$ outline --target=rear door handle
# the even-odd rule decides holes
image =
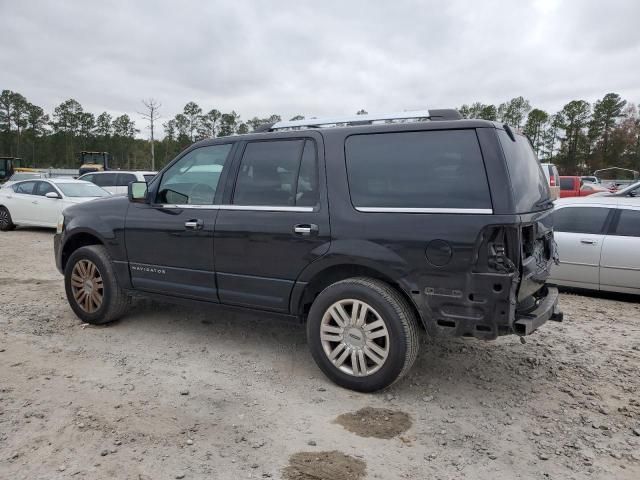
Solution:
[[[185,222],[185,228],[191,230],[200,230],[203,228],[204,224],[203,220],[199,219],[192,219]]]
[[[305,236],[314,235],[318,235],[318,226],[315,224],[298,224],[294,226],[293,230],[295,234]]]
[[[597,241],[588,239],[582,239],[579,241],[583,244],[590,245],[597,245]]]

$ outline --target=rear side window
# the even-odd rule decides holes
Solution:
[[[428,208],[492,209],[491,199],[484,165],[475,130],[453,130],[449,131],[431,131],[354,135],[347,138],[345,145],[345,153],[351,199],[355,208],[397,208],[401,209]]]
[[[116,173],[105,173],[101,174],[96,174],[93,180],[93,183],[101,187],[111,187],[116,185]]]
[[[609,213],[610,209],[602,207],[565,207],[555,211],[553,215],[554,230],[560,232],[595,234],[602,234],[607,217]]]
[[[34,194],[34,188],[37,182],[33,181],[27,181],[29,182],[24,182],[17,184],[12,187],[15,192],[15,193],[24,194]]]
[[[620,236],[640,237],[640,211],[636,210],[621,209],[617,225],[614,234]]]
[[[560,184],[561,190],[573,190],[574,188],[574,179],[570,178],[561,178],[560,180]]]
[[[117,186],[128,186],[130,182],[135,182],[137,179],[135,175],[134,174],[126,173],[119,173],[117,179],[117,183],[116,181]]]
[[[538,160],[526,137],[519,134],[514,134],[515,140],[514,142],[504,130],[497,130],[505,157],[510,179],[514,200],[516,212],[520,213],[540,210],[547,207],[550,200],[550,189]]]
[[[273,141],[252,142],[247,144],[241,162],[234,193],[233,203],[237,205],[252,206],[316,206],[318,199],[318,179],[315,143],[312,140],[299,140]]]

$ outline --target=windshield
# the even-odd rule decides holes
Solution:
[[[15,173],[10,179],[10,181],[17,181],[29,179],[34,178],[41,178],[41,174],[37,173],[29,173],[23,172],[25,173]]]
[[[56,185],[63,193],[66,197],[105,197],[110,196],[110,193],[94,184],[88,183],[57,183]]]
[[[551,200],[549,186],[540,164],[526,137],[516,133],[514,142],[504,130],[497,130],[506,160],[512,187],[516,212],[522,213],[540,210],[548,208]]]

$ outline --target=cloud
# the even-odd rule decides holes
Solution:
[[[204,109],[235,110],[245,119],[279,112],[285,118],[297,114],[314,115],[352,113],[361,108],[371,111],[394,111],[413,108],[453,107],[475,101],[498,103],[517,95],[525,96],[536,106],[554,111],[575,97],[593,101],[613,90],[632,102],[640,102],[640,31],[635,24],[640,16],[640,2],[609,0],[604,8],[601,2],[540,0],[535,2],[482,1],[326,1],[230,2],[216,1],[66,2],[0,0],[0,88],[14,89],[48,110],[71,96],[92,112],[128,113],[144,125],[135,112],[142,109],[140,99],[154,97],[163,103],[161,114],[165,119],[177,113],[191,99]]]

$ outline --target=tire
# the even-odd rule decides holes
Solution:
[[[65,288],[68,301],[75,314],[84,322],[92,324],[104,324],[118,319],[125,313],[130,303],[130,297],[119,287],[109,254],[103,245],[92,245],[79,248],[72,253],[65,267]],[[101,294],[101,301],[97,302]]]
[[[416,316],[405,298],[390,285],[377,279],[358,277],[340,281],[329,286],[318,295],[311,307],[307,321],[307,339],[312,356],[323,373],[336,384],[349,389],[362,392],[372,392],[388,387],[409,371],[417,356],[419,345],[419,333]]]
[[[16,225],[12,221],[10,213],[6,207],[2,206],[0,208],[0,231],[10,231],[15,229]]]

